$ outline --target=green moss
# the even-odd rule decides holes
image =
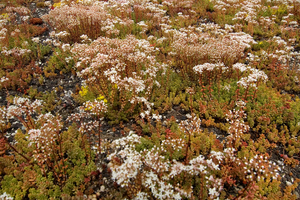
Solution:
[[[55,91],[51,91],[51,92],[46,91],[40,99],[43,100],[43,106],[44,104],[43,111],[43,112],[48,113],[46,112],[51,112],[56,109],[56,107],[60,105],[61,104],[61,100],[58,100],[58,99],[57,95]]]
[[[154,145],[152,141],[149,139],[145,137],[144,137],[142,138],[141,139],[141,143],[136,145],[135,150],[136,148],[136,151],[140,152],[144,150],[144,149],[148,149],[148,150],[152,149]]]
[[[51,56],[46,67],[44,69],[44,73],[49,75],[52,74],[57,73],[57,71],[60,73],[67,73],[71,72],[72,68],[73,68],[75,63],[73,59],[69,59],[71,58],[71,54],[68,52],[63,52],[60,48],[56,48],[55,51],[54,55]]]
[[[269,41],[260,41],[256,44],[253,44],[252,46],[252,50],[254,51],[265,50],[265,51],[269,49],[270,45],[271,45]]]

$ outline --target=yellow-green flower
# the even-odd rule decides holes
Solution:
[[[90,106],[84,109],[87,111],[90,110],[94,107]]]
[[[6,19],[10,17],[9,16],[8,13],[2,13],[1,16],[2,19]]]
[[[88,87],[86,86],[81,86],[81,90],[79,91],[79,95],[82,97],[86,96],[86,95],[88,91]]]
[[[102,99],[104,103],[107,103],[108,102],[106,98],[105,100],[105,97],[101,95],[100,94],[97,98],[97,100],[101,101]]]
[[[60,7],[61,6],[61,2],[57,3],[55,3],[54,2],[53,7]]]

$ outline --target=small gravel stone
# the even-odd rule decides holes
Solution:
[[[104,192],[105,190],[105,186],[103,184],[100,188],[100,192]]]

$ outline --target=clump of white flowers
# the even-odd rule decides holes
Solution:
[[[71,50],[77,63],[75,67],[79,70],[78,76],[84,80],[86,84],[97,88],[101,91],[101,95],[106,97],[109,102],[112,97],[112,93],[108,90],[118,90],[123,95],[124,103],[125,104],[130,102],[133,106],[139,104],[144,105],[141,114],[142,117],[146,115],[149,116],[152,105],[153,104],[148,101],[152,91],[152,88],[157,84],[156,77],[160,71],[165,70],[166,66],[157,62],[154,54],[156,51],[147,40],[141,40],[137,39],[133,36],[128,36],[127,38],[122,40],[118,39],[112,39],[101,37],[89,44],[75,44]]]
[[[200,187],[202,191],[201,195],[207,194],[207,198],[213,199],[219,198],[224,187],[228,180],[233,178],[249,180],[249,187],[253,181],[270,181],[275,180],[280,177],[276,170],[280,169],[275,164],[268,161],[269,157],[263,154],[250,157],[242,157],[238,156],[238,152],[233,146],[232,141],[240,141],[240,136],[249,131],[249,126],[245,124],[243,120],[246,116],[242,109],[231,112],[227,115],[230,124],[227,147],[220,151],[212,150],[206,155],[199,155],[192,158],[187,162],[183,163],[182,161],[174,159],[168,156],[170,152],[177,152],[186,153],[186,149],[189,144],[188,133],[193,137],[197,132],[201,132],[201,120],[194,115],[187,120],[180,122],[180,129],[184,134],[183,138],[173,138],[167,137],[158,144],[139,150],[138,146],[143,143],[143,138],[137,135],[132,132],[126,137],[113,141],[111,146],[116,150],[107,157],[110,161],[109,166],[112,171],[112,177],[120,186],[128,189],[134,185],[141,184],[134,193],[134,199],[146,199],[152,196],[158,199],[174,199],[193,198],[196,194],[193,185],[183,186],[182,181],[186,181],[183,176],[192,181],[196,176],[201,179]],[[243,108],[246,104],[240,100],[237,104],[238,108]],[[238,173],[227,169],[228,166],[232,166]],[[217,175],[222,173],[222,176]]]
[[[257,84],[260,82],[266,82],[268,80],[268,76],[262,71],[257,69],[252,68],[248,68],[250,72],[250,73],[247,77],[243,77],[237,82],[238,84],[239,85],[245,88],[252,87],[257,88]],[[241,71],[245,69],[246,68],[239,67],[240,71]]]

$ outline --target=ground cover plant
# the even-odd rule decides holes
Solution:
[[[0,165],[0,197],[4,199],[300,199],[300,143],[299,139],[300,123],[300,28],[300,2],[296,0],[152,0],[56,0],[52,1],[32,0],[13,0],[0,3]]]

